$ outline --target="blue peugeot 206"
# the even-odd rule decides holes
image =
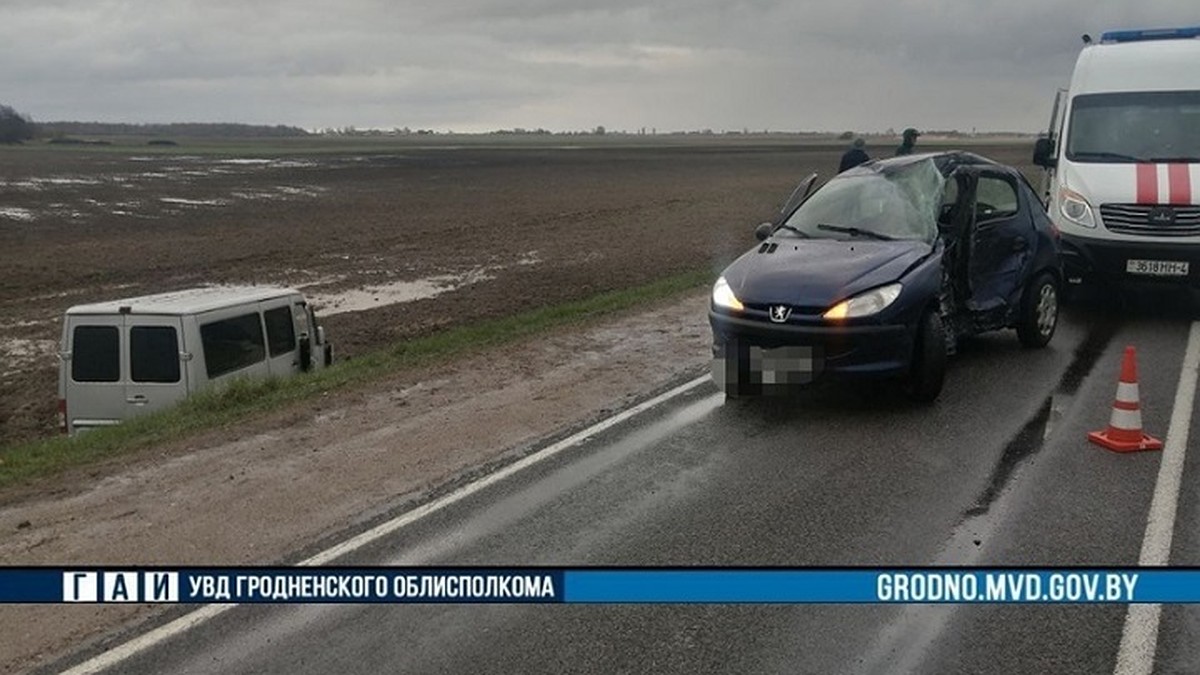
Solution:
[[[961,337],[1011,327],[1025,346],[1042,347],[1052,339],[1057,323],[1061,270],[1058,235],[1034,189],[1018,171],[969,152],[946,152],[906,156],[870,162],[837,175],[814,192],[815,174],[799,185],[775,223],[762,223],[755,234],[761,242],[728,266],[714,284],[709,314],[713,335],[713,380],[731,398],[782,392],[827,376],[865,376],[901,379],[909,396],[924,403],[936,399],[942,389],[947,358]]]

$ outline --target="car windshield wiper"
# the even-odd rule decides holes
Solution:
[[[1155,157],[1149,158],[1143,161],[1155,163],[1170,163],[1181,162],[1195,163],[1200,162],[1200,157],[1194,156],[1171,156],[1169,157]]]
[[[786,223],[779,225],[777,229],[786,229],[790,231],[795,233],[804,238],[810,238],[812,236],[791,225]]]
[[[854,236],[863,236],[875,239],[887,241],[892,241],[896,239],[891,236],[865,229],[855,227],[824,224],[818,224],[817,228],[823,230],[844,233]]]
[[[1142,158],[1132,156],[1118,153],[1095,151],[1079,151],[1072,153],[1072,159],[1103,159],[1126,162],[1142,162],[1149,161]]]

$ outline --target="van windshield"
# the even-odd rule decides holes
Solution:
[[[1075,162],[1109,163],[1120,162],[1200,162],[1200,91],[1169,91],[1165,92],[1132,92],[1080,95],[1073,99],[1066,158]]]

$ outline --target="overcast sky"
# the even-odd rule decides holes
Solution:
[[[913,126],[925,129],[1036,130],[1046,125],[1055,88],[1066,84],[1084,34],[1112,29],[1200,24],[1197,0],[649,0],[25,0],[0,0],[0,102],[42,121],[179,122],[238,122],[323,127],[425,128],[471,132],[517,127],[575,131],[602,125],[611,130],[651,129],[875,131]]]

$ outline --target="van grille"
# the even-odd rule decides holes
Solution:
[[[1099,209],[1105,227],[1111,231],[1124,234],[1147,236],[1200,236],[1200,206],[1184,206],[1125,204],[1103,204]],[[1152,216],[1167,210],[1174,213],[1174,222],[1159,223],[1152,220]]]

